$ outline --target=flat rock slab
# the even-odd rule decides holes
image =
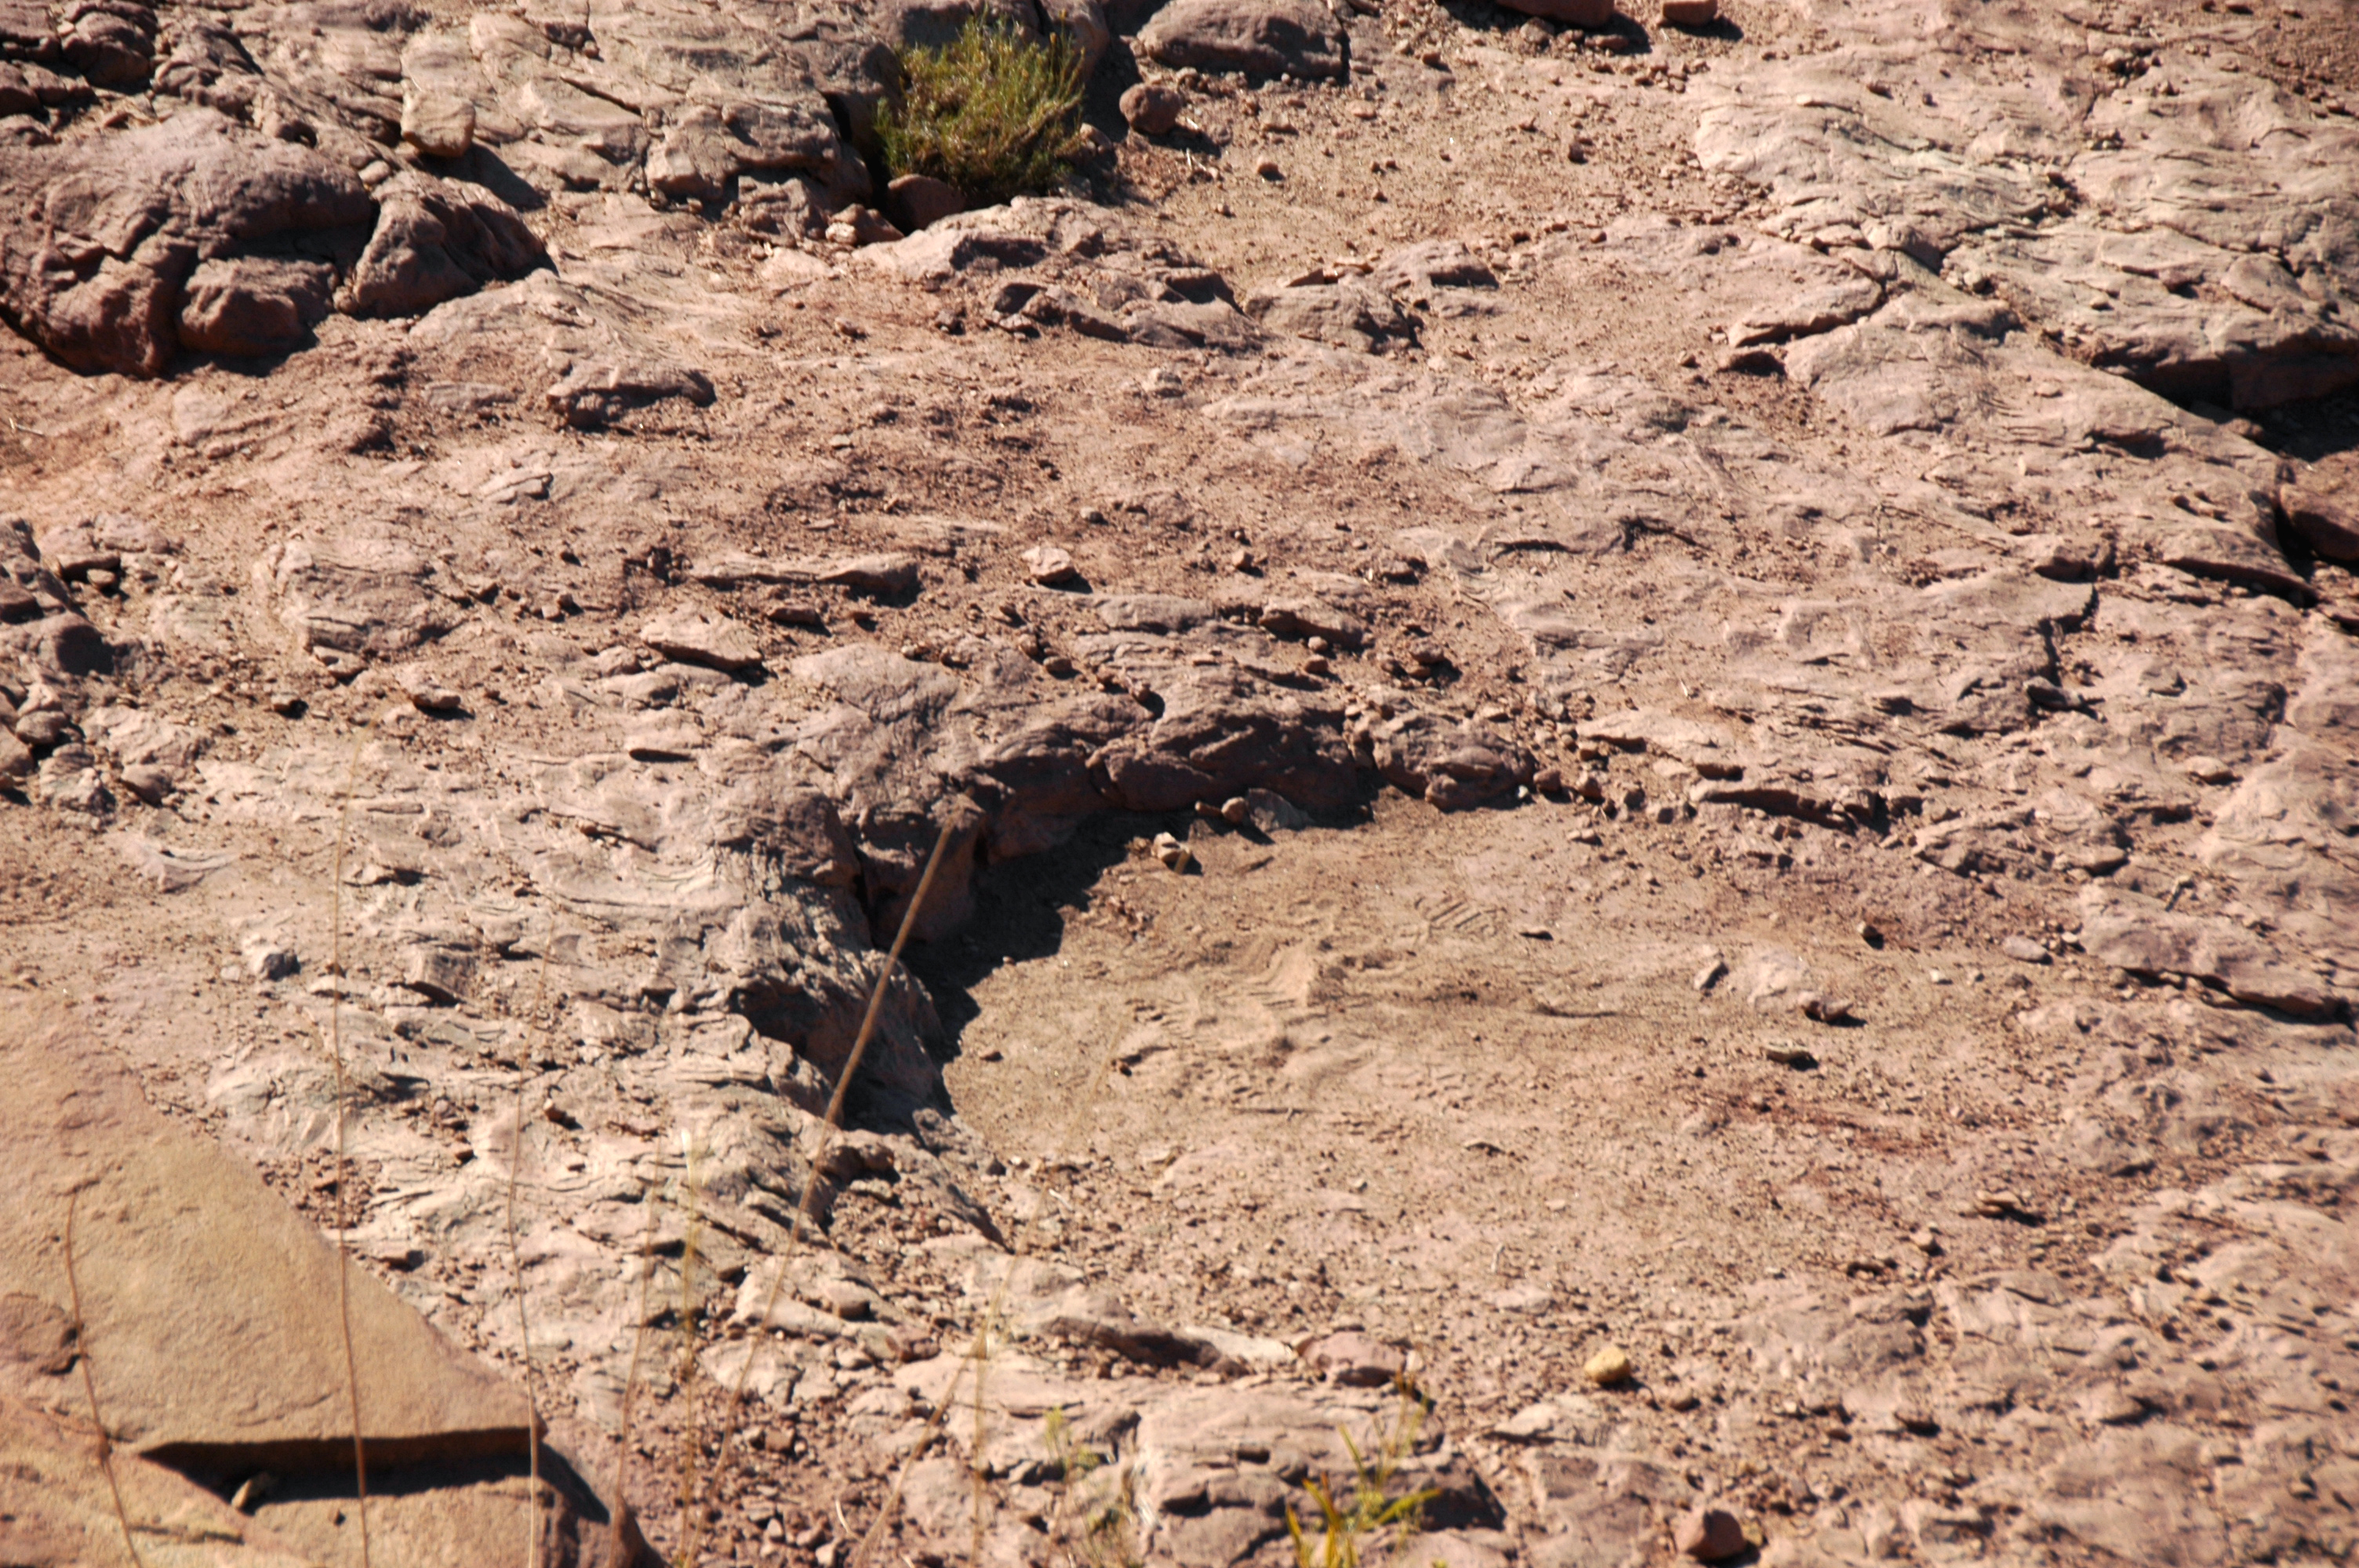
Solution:
[[[74,1317],[63,1252],[69,1194],[79,1189],[73,1253],[82,1298],[80,1352],[90,1357],[106,1422],[127,1448],[177,1465],[271,1467],[281,1472],[349,1465],[353,1428],[335,1250],[244,1164],[151,1109],[117,1058],[59,1007],[18,996],[0,1026],[0,1114],[9,1128],[13,1178],[0,1205],[0,1279],[13,1305],[10,1354],[0,1357],[6,1390],[40,1408],[78,1411],[83,1403],[67,1330]],[[361,1425],[373,1458],[385,1465],[524,1453],[527,1414],[524,1395],[457,1350],[395,1296],[354,1267],[348,1282],[351,1345],[358,1371]],[[35,1356],[42,1332],[60,1342]]]
[[[0,1397],[0,1556],[21,1568],[71,1568],[86,1563],[126,1560],[107,1476],[92,1460],[92,1440],[86,1422],[63,1419]],[[121,1489],[125,1515],[136,1522],[147,1562],[202,1563],[209,1568],[296,1568],[313,1560],[290,1543],[231,1509],[222,1498],[165,1466],[118,1451],[113,1462],[114,1484]],[[158,1540],[205,1542],[202,1555],[160,1557]]]
[[[760,664],[760,649],[746,631],[733,621],[703,611],[685,611],[653,618],[640,629],[640,637],[651,647],[671,658],[728,671],[745,670]]]

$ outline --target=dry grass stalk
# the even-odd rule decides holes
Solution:
[[[348,1082],[341,1039],[341,1002],[345,982],[342,958],[342,888],[350,806],[354,789],[359,756],[366,732],[365,728],[353,742],[338,815],[332,885],[332,928],[330,1046],[334,1073],[336,1146],[335,1191],[337,1208],[338,1292],[340,1327],[346,1367],[353,1430],[356,1488],[356,1510],[360,1530],[363,1568],[371,1568],[372,1546],[368,1520],[366,1468],[357,1363],[351,1326],[348,1159]]]
[[[787,1249],[777,1257],[777,1270],[750,1333],[746,1351],[733,1385],[712,1473],[725,1473],[731,1445],[738,1429],[757,1343],[777,1303],[800,1233],[806,1225],[817,1229],[821,1162],[842,1119],[850,1087],[879,1023],[886,994],[931,889],[939,866],[958,827],[954,822],[941,827],[876,982],[860,1030],[833,1091],[807,1167],[805,1196],[795,1223],[788,1227]],[[683,1560],[692,1563],[704,1521],[700,1490],[684,1541]]]
[[[1026,1215],[1010,1240],[1008,1266],[1001,1274],[981,1320],[965,1364],[951,1380],[902,1465],[877,1516],[854,1551],[847,1568],[861,1568],[879,1544],[897,1514],[910,1474],[930,1449],[952,1405],[960,1381],[972,1372],[975,1432],[969,1473],[976,1508],[973,1562],[982,1561],[983,1516],[988,1479],[984,1450],[986,1433],[985,1386],[991,1340],[1005,1325],[1006,1294],[1014,1280],[1016,1262],[1027,1255],[1031,1234],[1047,1206],[1045,1192]],[[1110,1051],[1083,1094],[1076,1100],[1063,1142],[1070,1148],[1093,1112],[1105,1083],[1113,1075],[1120,1050]]]
[[[528,1063],[520,1065],[514,1107],[514,1136],[507,1193],[506,1227],[520,1334],[524,1390],[527,1403],[528,1482],[526,1511],[528,1568],[539,1568],[540,1451],[537,1398],[524,1272],[520,1251],[518,1208],[520,1176],[526,1152],[526,1089],[531,1076]],[[531,1017],[546,1041],[545,1004],[549,955],[555,935],[552,923],[549,940],[544,942],[538,971]]]
[[[679,1367],[674,1378],[682,1397],[684,1414],[680,1443],[678,1503],[682,1518],[681,1546],[678,1560],[680,1568],[692,1568],[702,1521],[702,1479],[699,1466],[701,1441],[696,1409],[697,1330],[702,1303],[695,1278],[701,1252],[701,1203],[698,1146],[692,1136],[683,1133],[682,1144],[685,1165],[683,1242],[676,1316]],[[723,1456],[716,1456],[716,1472]]]
[[[1436,1495],[1429,1489],[1392,1497],[1392,1483],[1415,1447],[1427,1409],[1406,1375],[1395,1383],[1401,1400],[1391,1427],[1374,1433],[1375,1441],[1365,1453],[1347,1432],[1338,1431],[1354,1469],[1350,1494],[1339,1500],[1322,1479],[1313,1476],[1302,1483],[1319,1507],[1321,1532],[1316,1546],[1290,1505],[1286,1520],[1298,1568],[1360,1568],[1364,1552],[1375,1538],[1388,1530],[1397,1531],[1392,1549],[1396,1557],[1422,1529],[1425,1505]]]
[[[637,1321],[623,1392],[609,1550],[609,1568],[625,1568],[629,1563],[627,1488],[635,1400],[649,1311],[659,1207],[656,1194],[649,1190],[642,1195],[648,1206],[648,1222],[640,1254],[641,1271]]]
[[[1064,1538],[1069,1523],[1075,1530],[1071,1548],[1071,1558],[1084,1568],[1139,1568],[1144,1559],[1138,1548],[1136,1508],[1131,1476],[1125,1466],[1110,1500],[1076,1517],[1071,1513],[1075,1484],[1087,1481],[1103,1464],[1103,1458],[1076,1439],[1061,1409],[1051,1409],[1043,1421],[1044,1444],[1058,1470],[1058,1484],[1045,1532],[1052,1547]]]
[[[840,1130],[848,1094],[878,1025],[886,991],[926,901],[949,843],[958,829],[953,822],[941,827],[874,989],[853,1049],[834,1087],[813,1154],[802,1207],[803,1216],[816,1224],[820,1191],[819,1168],[836,1131]]]
[[[134,1541],[120,1486],[112,1465],[112,1442],[100,1413],[75,1262],[75,1221],[81,1187],[70,1191],[64,1237],[64,1260],[72,1314],[71,1329],[97,1444],[98,1460],[109,1489],[127,1553],[136,1568],[144,1568],[144,1561]]]

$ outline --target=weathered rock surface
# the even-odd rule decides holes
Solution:
[[[1289,75],[1299,80],[1345,77],[1349,71],[1349,48],[1345,35],[1324,6],[1306,0],[1174,0],[1158,11],[1137,38],[1140,49],[1166,66],[1242,73],[1256,79]]]
[[[1724,27],[1550,5],[1590,38],[1426,7],[1169,6],[1122,53],[1138,7],[1016,6],[1188,113],[1093,162],[1068,193],[965,212],[873,162],[890,42],[947,37],[974,5],[804,9],[37,6],[0,5],[0,300],[25,334],[0,380],[0,467],[30,524],[0,534],[0,873],[9,994],[69,993],[165,1123],[266,1182],[319,1225],[346,1120],[357,1259],[383,1291],[530,1382],[562,1448],[603,1482],[627,1405],[642,1434],[628,1487],[670,1552],[693,1553],[674,1467],[745,1380],[707,1514],[713,1559],[842,1558],[889,1506],[910,1559],[1061,1559],[1281,1564],[1310,1478],[1348,1478],[1336,1427],[1437,1495],[1423,1551],[1462,1568],[1715,1554],[1759,1536],[1762,1561],[2329,1561],[2350,1549],[2348,1268],[2359,600],[2347,563],[2352,147],[2329,24],[2287,12],[1746,14]],[[45,1494],[0,1512],[103,1535],[77,1422],[78,1353],[109,1392],[119,1322],[61,1339],[40,1185],[0,1285],[13,1369],[53,1408],[1,1418]],[[520,1533],[518,1477],[455,1459],[382,1506],[387,1560],[453,1561]],[[945,859],[834,1137],[817,1127],[935,844]],[[328,1554],[337,1483],[285,1477],[245,1549]],[[246,1361],[219,1384],[326,1454],[342,1407]],[[222,1511],[124,1448],[131,1491],[211,1530]],[[113,1424],[174,1416],[186,1378],[147,1379]],[[574,1500],[542,1558],[592,1555],[595,1504]],[[138,1219],[99,1188],[79,1221],[97,1239]]]

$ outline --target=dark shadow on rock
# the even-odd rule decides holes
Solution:
[[[1441,0],[1440,8],[1464,27],[1477,32],[1511,33],[1538,18],[1560,36],[1570,34],[1597,39],[1611,37],[1622,39],[1618,52],[1628,56],[1652,53],[1654,42],[1643,24],[1617,9],[1610,22],[1599,27],[1577,27],[1536,17],[1485,0]],[[1700,36],[1719,37],[1723,36],[1711,29],[1702,29]],[[1733,29],[1728,36],[1742,37]]]
[[[1144,80],[1129,38],[1116,37],[1109,46],[1087,85],[1082,106],[1082,118],[1118,143],[1129,135],[1127,123],[1120,110],[1120,98],[1129,88]]]
[[[2339,454],[2359,452],[2359,387],[2319,398],[2252,412],[2246,416],[2258,433],[2255,438],[2261,445],[2280,455],[2311,464]]]
[[[310,1462],[286,1454],[262,1454],[233,1445],[190,1453],[159,1453],[150,1456],[226,1498],[260,1475],[270,1479],[256,1489],[263,1502],[277,1503],[305,1499],[349,1499],[355,1497],[352,1446],[347,1440],[324,1449]],[[506,1437],[513,1452],[396,1463],[388,1447],[369,1444],[368,1490],[371,1498],[408,1496],[486,1484],[517,1484],[531,1475],[520,1428]],[[603,1524],[609,1519],[604,1503],[565,1455],[544,1441],[540,1457],[541,1480],[563,1495],[587,1519]]]
[[[975,914],[956,935],[933,943],[912,946],[907,956],[908,967],[930,991],[954,1057],[963,1028],[980,1014],[972,989],[1005,964],[1049,957],[1060,949],[1070,916],[1088,907],[1092,889],[1105,871],[1127,859],[1131,841],[1167,830],[1184,838],[1192,818],[1178,812],[1157,816],[1107,811],[1086,819],[1060,849],[984,867],[974,879]]]
[[[378,1533],[415,1547],[484,1545],[484,1561],[515,1560],[521,1552],[488,1550],[487,1534],[520,1534],[532,1469],[519,1439],[515,1454],[368,1465],[367,1505]],[[293,1541],[311,1546],[340,1539],[360,1505],[349,1445],[340,1448],[338,1463],[322,1468],[288,1470],[222,1454],[225,1464],[201,1471],[175,1465],[191,1479],[227,1498],[252,1484],[247,1510],[262,1524]],[[593,1488],[560,1451],[542,1444],[539,1561],[553,1563],[608,1563],[614,1516]],[[635,1522],[625,1516],[625,1563],[651,1562]]]
[[[476,143],[462,158],[445,161],[434,160],[433,166],[449,178],[465,180],[484,187],[519,212],[539,211],[547,205],[547,200],[540,190],[520,176],[493,149]]]
[[[168,376],[177,378],[195,370],[212,368],[228,375],[261,382],[276,373],[291,360],[317,345],[316,334],[307,330],[301,341],[269,354],[251,355],[181,351],[168,368]]]

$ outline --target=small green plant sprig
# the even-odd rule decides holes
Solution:
[[[897,55],[904,81],[900,103],[880,109],[875,127],[889,178],[922,174],[955,187],[973,205],[992,205],[1017,194],[1051,190],[1062,180],[1082,144],[1078,117],[1083,88],[1081,57],[1061,34],[1038,43],[1022,38],[1006,23],[975,16],[945,47],[905,49]]]
[[[1396,1476],[1414,1449],[1427,1408],[1405,1378],[1398,1385],[1401,1400],[1390,1430],[1378,1433],[1372,1453],[1364,1453],[1347,1432],[1338,1430],[1353,1465],[1350,1495],[1339,1500],[1324,1480],[1312,1476],[1302,1484],[1320,1509],[1320,1533],[1315,1542],[1290,1505],[1286,1517],[1298,1568],[1359,1568],[1364,1549],[1377,1533],[1397,1528],[1401,1545],[1421,1530],[1425,1509],[1436,1494],[1430,1488],[1390,1497]]]
[[[1082,1568],[1139,1568],[1145,1560],[1138,1542],[1137,1519],[1127,1467],[1114,1478],[1112,1487],[1092,1486],[1092,1478],[1104,1463],[1104,1456],[1078,1438],[1061,1408],[1048,1411],[1044,1423],[1044,1444],[1059,1474],[1049,1532],[1052,1541],[1064,1540],[1070,1531],[1071,1560]],[[1080,1501],[1078,1517],[1073,1517],[1077,1490],[1088,1494]]]

